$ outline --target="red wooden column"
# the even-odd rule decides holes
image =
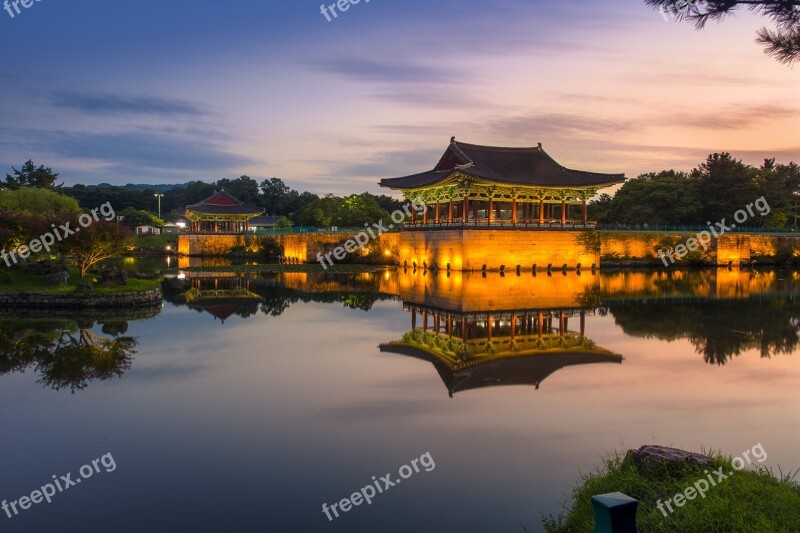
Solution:
[[[516,224],[517,222],[517,201],[515,197],[513,200],[512,198],[512,224]]]
[[[539,223],[542,224],[544,223],[544,201],[540,199],[539,202]]]
[[[463,218],[463,222],[466,223],[468,222],[469,204],[469,198],[465,197],[464,201]]]
[[[423,212],[423,223],[426,224],[427,224],[428,220],[428,205],[429,204],[425,203],[425,208]]]
[[[435,222],[438,224],[440,221],[440,203],[437,199],[437,201],[435,205]]]
[[[448,223],[452,224],[453,220],[453,207],[454,207],[452,198],[449,200],[448,209]]]
[[[561,207],[561,222],[562,226],[565,225],[566,219],[566,204],[565,200],[562,200]]]
[[[417,223],[417,209],[415,208],[413,209],[412,210],[412,223],[415,224]]]
[[[587,213],[587,203],[585,199],[584,199],[582,203],[582,220],[584,225],[586,225],[588,220]]]
[[[490,197],[488,204],[487,216],[488,218],[488,224],[491,225],[492,223],[493,200],[492,198],[491,198]]]

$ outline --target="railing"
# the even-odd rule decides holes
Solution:
[[[303,227],[281,228],[251,228],[246,231],[187,231],[187,233],[195,235],[282,235],[297,234],[320,233],[337,233],[354,235],[364,230],[364,228],[350,227],[324,227],[324,228],[308,226]]]
[[[586,222],[567,220],[564,224],[559,220],[547,220],[541,223],[538,221],[517,220],[516,223],[509,219],[495,220],[490,221],[485,219],[471,219],[466,222],[462,220],[448,221],[408,222],[403,225],[403,230],[422,230],[476,228],[496,228],[519,229],[542,229],[577,230],[594,229],[597,223],[593,222]]]
[[[704,231],[710,232],[709,226],[705,225],[689,225],[685,226],[677,225],[651,225],[647,224],[633,225],[597,223],[595,229],[603,231],[627,231],[650,232],[670,232],[693,233]],[[724,233],[745,233],[796,234],[798,231],[794,228],[770,228],[741,226],[731,227],[730,223],[726,222],[725,226]],[[718,225],[713,225],[714,229],[719,233],[723,233]]]

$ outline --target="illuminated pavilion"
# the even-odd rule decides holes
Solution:
[[[432,170],[404,177],[383,179],[380,186],[402,192],[407,200],[422,199],[427,207],[422,214],[412,213],[412,220],[406,223],[407,229],[429,229],[463,227],[506,227],[540,229],[566,228],[571,229],[589,229],[595,225],[587,220],[586,204],[600,189],[624,182],[625,174],[606,174],[568,169],[558,163],[544,151],[541,143],[532,148],[509,148],[474,145],[456,141],[454,136],[438,163]],[[573,218],[573,210],[580,207],[580,216]]]
[[[190,221],[189,231],[193,233],[242,233],[249,230],[249,221],[255,217],[262,215],[265,209],[243,203],[225,191],[221,190],[199,203],[186,207],[184,216]]]

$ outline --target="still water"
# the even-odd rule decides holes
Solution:
[[[691,449],[714,448],[736,455],[760,442],[768,453],[767,466],[786,470],[800,466],[800,347],[799,274],[791,271],[705,271],[656,273],[453,274],[406,271],[341,276],[295,274],[247,276],[213,272],[187,273],[166,281],[164,308],[91,314],[0,311],[0,499],[15,500],[70,472],[74,481],[81,466],[110,453],[116,468],[100,465],[90,477],[10,518],[0,511],[0,531],[242,532],[498,532],[541,531],[540,513],[557,513],[568,489],[605,454],[654,443]],[[428,453],[419,471],[330,522],[322,510],[390,473],[394,483],[400,468]]]

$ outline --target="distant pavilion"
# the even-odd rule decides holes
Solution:
[[[456,141],[454,136],[443,155],[433,170],[398,178],[382,179],[380,186],[401,191],[407,200],[422,199],[427,207],[421,215],[413,212],[411,221],[406,223],[407,229],[428,229],[462,227],[495,227],[588,229],[595,226],[587,220],[587,203],[600,189],[624,182],[625,174],[606,174],[568,169],[559,164],[543,150],[541,142],[535,148],[510,148],[475,145]],[[571,208],[580,206],[580,218],[571,218]]]
[[[243,233],[248,231],[250,220],[263,214],[265,209],[243,203],[222,189],[202,202],[186,207],[184,216],[190,221],[190,233]]]

